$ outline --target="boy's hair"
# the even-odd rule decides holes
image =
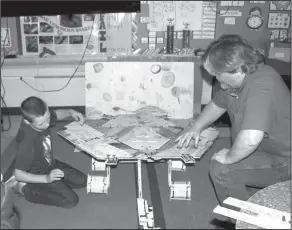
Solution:
[[[30,122],[32,122],[35,117],[39,117],[44,115],[46,113],[47,109],[47,104],[41,99],[37,97],[33,96],[31,96],[24,100],[21,104],[21,111],[24,118]]]
[[[223,35],[217,40],[211,43],[208,47],[202,58],[203,64],[208,59],[214,70],[219,73],[236,73],[240,67],[243,72],[249,74],[257,70],[260,56],[258,52],[251,47],[246,40],[244,40],[241,36],[237,35]]]

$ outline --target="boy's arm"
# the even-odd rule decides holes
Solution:
[[[70,109],[56,109],[58,110],[54,110],[54,112],[56,116],[56,120],[62,120],[68,117],[72,117],[73,119],[77,121],[82,125],[84,124],[84,118],[82,114],[74,110]]]
[[[57,121],[58,120],[62,120],[72,116],[73,110],[71,109],[57,109],[53,111],[55,113]]]
[[[17,169],[15,169],[15,179],[20,182],[31,183],[48,183],[48,175],[39,175],[33,174]]]

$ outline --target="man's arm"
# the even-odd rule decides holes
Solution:
[[[200,115],[196,120],[190,131],[201,131],[211,124],[223,115],[226,111],[226,109],[218,106],[212,101],[204,108],[204,109]]]
[[[33,174],[17,169],[15,169],[15,179],[20,182],[31,183],[48,183],[48,175],[39,175]]]
[[[236,138],[232,147],[226,156],[226,164],[231,164],[236,163],[247,157],[251,154],[257,149],[264,137],[264,133],[263,131],[255,130],[243,130],[238,133],[238,134]]]

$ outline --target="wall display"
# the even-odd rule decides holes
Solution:
[[[10,29],[8,28],[1,28],[1,48],[4,47],[11,47],[11,38]]]
[[[238,10],[220,10],[220,16],[229,17],[241,17],[242,15],[242,11]]]
[[[193,30],[193,39],[213,39],[215,38],[216,18],[217,3],[215,2],[202,2],[202,12],[201,29],[197,30]]]
[[[270,40],[278,40],[279,36],[279,31],[281,30],[271,30]]]
[[[244,6],[244,1],[219,1],[221,2],[221,6],[226,6],[231,7],[234,6],[232,7]]]
[[[291,1],[270,1],[270,10],[291,10]]]
[[[90,119],[98,119],[104,114],[115,116],[119,114],[130,114],[148,106],[155,106],[166,112],[170,118],[185,119],[193,118],[194,72],[194,63],[188,62],[166,62],[162,63],[158,62],[100,62],[96,63],[88,62],[85,67],[85,85],[86,105],[86,116]]]
[[[117,14],[94,14],[72,15],[42,16],[30,16],[20,17],[21,35],[22,41],[23,55],[38,55],[42,52],[44,48],[48,49],[58,55],[81,54],[86,50],[86,54],[109,53],[126,53],[131,52],[131,15],[122,13]],[[121,39],[112,39],[115,37],[119,37]]]
[[[278,41],[279,40],[281,42],[286,43],[290,43],[291,41],[291,31],[290,29],[288,30],[280,30],[279,35]]]
[[[263,24],[264,22],[261,9],[258,7],[253,7],[250,11],[246,23],[248,27],[252,30],[256,30],[260,28]]]
[[[185,21],[189,23],[189,29],[193,30],[197,30],[201,29],[202,1],[151,1],[149,4],[149,12],[150,22],[148,25],[148,29],[151,31],[165,31],[167,27],[169,18],[173,18],[173,24],[176,30],[183,30]]]
[[[268,26],[268,28],[275,29],[288,29],[290,26],[290,14],[286,13],[269,13]]]
[[[147,3],[141,3],[141,12],[136,14],[135,20],[138,22],[138,48],[143,50],[152,48],[153,49],[158,49],[162,50],[166,48],[167,38],[167,31],[168,19],[173,19],[174,30],[173,34],[174,44],[174,53],[183,48],[183,44],[186,44],[184,38],[189,38],[188,43],[190,47],[198,46],[205,47],[208,43],[208,41],[197,41],[200,40],[213,40],[215,37],[217,2],[211,1],[147,1]],[[144,38],[149,37],[148,32],[155,32],[156,42],[154,43],[147,42]],[[184,37],[184,33],[186,22],[188,25],[189,35]],[[189,54],[193,53],[189,48],[186,52],[182,52],[181,54]],[[154,6],[155,8],[154,12],[150,11]],[[175,21],[174,12],[177,19]],[[200,19],[196,19],[200,16]],[[158,21],[158,23],[154,22]]]
[[[224,20],[224,24],[229,25],[235,25],[236,21],[236,18],[234,17],[225,17]]]

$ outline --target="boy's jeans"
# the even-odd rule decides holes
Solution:
[[[64,208],[72,208],[78,204],[79,200],[78,196],[73,189],[78,189],[86,187],[87,181],[87,176],[78,170],[63,162],[56,160],[53,168],[61,169],[64,173],[64,177],[60,180],[54,181],[51,183],[46,184],[42,183],[31,184],[29,183],[23,187],[23,191],[25,199],[31,202],[40,204],[56,206]]]
[[[223,205],[223,201],[228,197],[232,197],[240,199],[246,201],[250,196],[248,192],[247,187],[263,188],[281,181],[285,181],[290,179],[290,158],[286,158],[272,155],[267,153],[256,151],[248,157],[237,163],[233,164],[222,164],[214,160],[211,160],[209,170],[210,176],[213,182],[214,188],[220,205]]]

